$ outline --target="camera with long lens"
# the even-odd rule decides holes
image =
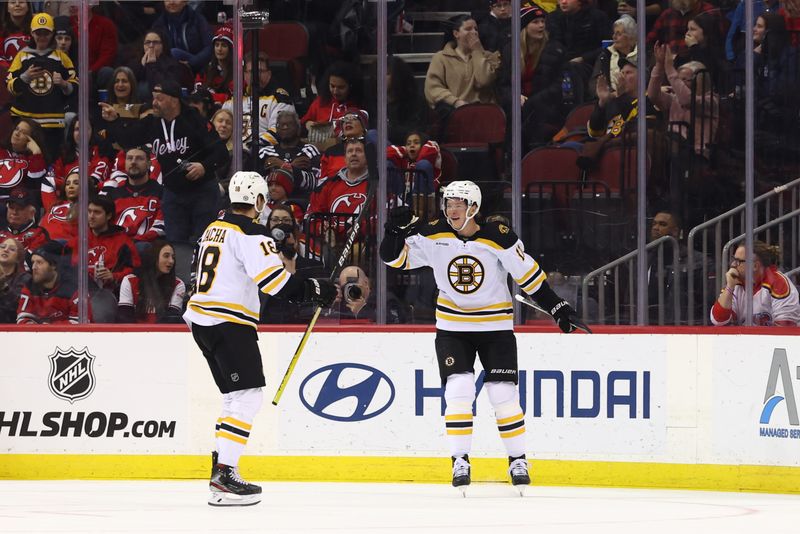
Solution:
[[[275,242],[276,248],[279,252],[283,254],[286,258],[291,259],[296,255],[296,250],[292,245],[287,243],[288,237],[293,234],[294,229],[291,224],[282,223],[271,228],[270,233],[271,236]]]
[[[342,288],[342,293],[347,301],[352,301],[360,299],[363,297],[363,292],[362,288],[358,284],[358,277],[348,277],[346,283]]]

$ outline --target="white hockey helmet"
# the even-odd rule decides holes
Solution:
[[[453,222],[447,216],[446,207],[447,203],[447,199],[459,199],[464,200],[467,204],[467,217],[461,227],[455,230],[459,231],[463,229],[468,223],[479,211],[482,199],[481,189],[472,181],[465,180],[463,181],[456,181],[452,182],[446,186],[443,192],[441,202],[441,209],[451,227]],[[470,212],[471,206],[475,206],[475,209]]]
[[[267,182],[259,173],[250,171],[237,171],[231,178],[228,188],[229,197],[232,204],[236,203],[252,205],[259,214],[263,209],[269,198],[269,191]],[[257,202],[259,195],[263,197],[263,204],[259,210]]]

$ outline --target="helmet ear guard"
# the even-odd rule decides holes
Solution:
[[[465,180],[463,181],[454,181],[447,185],[443,191],[441,203],[441,208],[447,222],[453,227],[453,223],[447,215],[446,207],[448,199],[457,199],[464,200],[467,204],[467,216],[460,228],[454,228],[457,232],[463,230],[469,222],[479,212],[482,199],[482,195],[479,187],[472,181]],[[470,209],[474,206],[475,208],[470,215]]]
[[[251,171],[237,171],[231,178],[228,188],[229,197],[232,204],[235,203],[244,204],[253,206],[257,213],[261,213],[269,197],[269,191],[267,181],[259,173]],[[260,195],[263,199],[263,203],[261,207],[258,206],[258,198]]]

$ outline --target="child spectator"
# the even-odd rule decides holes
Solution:
[[[314,143],[322,142],[331,137],[339,136],[339,132],[335,125],[335,121],[347,113],[349,108],[360,108],[362,96],[362,87],[360,74],[354,65],[344,62],[335,62],[328,68],[321,81],[317,86],[319,93],[301,120],[301,122],[309,132],[309,142]]]
[[[117,323],[180,323],[185,293],[185,284],[175,275],[175,256],[174,247],[165,241],[159,240],[152,243],[152,247],[142,256],[142,264],[134,273],[123,278],[120,289],[120,295],[117,316]]]
[[[23,285],[31,278],[25,270],[23,266],[25,251],[15,239],[11,238],[0,239],[0,323],[7,324],[16,322],[18,304]]]
[[[291,169],[287,169],[282,167],[272,169],[267,179],[270,200],[267,205],[271,209],[278,204],[286,204],[291,208],[296,224],[301,224],[304,214],[302,209],[296,203],[288,204],[289,196],[294,191],[293,175]]]
[[[18,120],[8,139],[0,150],[0,201],[7,199],[14,188],[21,186],[31,191],[35,191],[40,188],[45,175],[46,161],[43,151],[45,144],[44,133],[38,123],[31,119],[22,118]]]

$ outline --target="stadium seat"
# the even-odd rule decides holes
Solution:
[[[277,22],[268,24],[260,33],[259,48],[268,54],[271,69],[279,71],[285,69],[292,82],[294,91],[306,86],[305,71],[305,63],[308,55],[309,41],[308,31],[302,23],[296,22]]]
[[[491,178],[496,178],[501,174],[503,162],[503,145],[505,141],[506,119],[504,111],[499,105],[475,103],[462,106],[454,110],[448,118],[445,126],[442,147],[450,149],[459,160],[463,179],[487,179],[486,173],[492,173]],[[464,174],[467,169],[471,171],[468,176]]]

